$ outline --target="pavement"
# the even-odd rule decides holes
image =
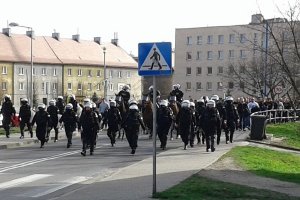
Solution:
[[[63,193],[54,199],[72,200],[93,199],[110,200],[108,199],[119,200],[138,200],[151,199],[154,192],[161,192],[179,183],[194,174],[212,164],[233,147],[239,145],[249,145],[245,140],[249,134],[249,131],[237,131],[234,136],[234,142],[229,144],[225,144],[224,137],[226,137],[222,133],[221,144],[217,146],[215,152],[206,152],[206,147],[202,144],[197,145],[193,148],[188,148],[187,150],[183,150],[183,146],[175,149],[168,149],[156,155],[156,185],[154,185],[153,177],[153,158],[151,157],[121,169],[105,178],[101,177],[95,177],[94,179],[79,183],[71,188],[67,193]],[[0,149],[13,148],[38,142],[36,138],[30,138],[26,132],[24,139],[19,139],[20,134],[12,134],[10,138],[6,138],[4,134],[0,136]],[[51,140],[54,140],[53,132],[51,132]],[[60,134],[60,140],[64,138],[63,134]],[[156,145],[160,145],[158,141]]]

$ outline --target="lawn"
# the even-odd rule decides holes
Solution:
[[[248,147],[235,147],[224,156],[229,156],[234,158],[238,165],[239,165],[245,169],[258,175],[277,179],[285,181],[292,182],[300,184],[300,156],[289,153],[281,152],[276,151],[262,148],[254,147],[246,146]]]
[[[20,127],[11,127],[10,130],[10,134],[20,133]],[[5,135],[6,134],[4,129],[2,126],[0,129],[0,135]]]
[[[286,146],[295,147],[300,149],[300,123],[298,122],[289,122],[291,123],[275,124],[268,124],[266,128],[266,132],[270,134],[272,134],[276,137],[284,137],[283,142],[282,144]]]
[[[240,199],[250,199],[263,200],[267,199],[278,200],[295,200],[300,198],[294,198],[287,195],[266,190],[262,190],[245,186],[217,181],[210,179],[198,176],[199,175],[194,175],[177,185],[163,192],[157,193],[154,198],[174,200],[198,200],[202,199],[211,200],[215,200]]]

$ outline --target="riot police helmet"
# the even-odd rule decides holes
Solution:
[[[70,103],[69,103],[66,105],[66,109],[69,110],[73,109],[73,105]]]
[[[215,107],[215,101],[213,100],[208,100],[206,104],[206,106],[211,107]]]
[[[55,99],[54,101],[53,99],[49,101],[49,105],[52,106],[54,106],[56,102],[55,103]]]
[[[168,101],[166,100],[161,100],[159,104],[161,105],[159,106],[163,106],[167,107],[168,105]]]
[[[184,100],[183,102],[182,100],[181,106],[184,107],[188,107],[189,109],[190,105],[190,101],[188,100]]]
[[[134,104],[130,106],[129,109],[132,110],[137,110],[138,111],[139,110],[137,105]]]
[[[47,106],[43,103],[39,103],[38,106],[39,111],[40,110],[44,110],[46,107]]]
[[[218,101],[219,100],[219,96],[217,95],[212,95],[211,98],[211,100]]]
[[[111,100],[110,103],[111,108],[112,107],[116,107],[116,105],[117,105],[115,100]]]

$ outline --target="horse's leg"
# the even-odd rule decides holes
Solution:
[[[170,133],[170,140],[171,140],[175,139],[173,137],[173,133],[175,125],[173,121],[172,123]]]

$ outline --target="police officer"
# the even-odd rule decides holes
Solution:
[[[215,151],[214,142],[215,136],[219,122],[220,119],[218,111],[215,107],[215,101],[213,100],[208,100],[206,106],[205,110],[203,114],[200,119],[201,123],[203,124],[202,127],[205,134],[206,142],[206,151],[209,152],[209,151],[213,152]]]
[[[201,135],[202,137],[202,144],[204,144],[205,140],[205,135],[203,131],[202,126],[200,119],[203,114],[205,110],[205,103],[203,98],[202,98],[198,100],[197,101],[195,106],[196,112],[195,111],[196,116],[196,120],[197,132],[196,130],[197,143],[199,144],[201,140]]]
[[[59,110],[59,114],[62,115],[64,113],[65,107],[65,103],[62,96],[59,96],[57,97],[56,106]]]
[[[192,112],[192,118],[191,133],[189,138],[190,142],[190,146],[193,147],[194,147],[194,142],[196,127],[196,115],[195,104],[194,102],[190,102],[190,108]]]
[[[164,150],[165,150],[167,142],[167,137],[170,127],[172,123],[172,111],[168,106],[168,101],[166,100],[161,100],[160,102],[160,106],[157,113],[157,133],[161,143],[160,147]]]
[[[122,120],[121,115],[119,110],[116,106],[116,101],[112,100],[111,102],[110,100],[110,108],[108,111],[107,116],[105,120],[107,120],[108,127],[107,132],[108,137],[109,137],[111,142],[111,146],[114,146],[116,141],[116,132],[119,131],[119,127]]]
[[[37,124],[36,131],[36,135],[38,139],[39,141],[40,139],[41,144],[40,148],[43,148],[46,141],[46,137],[48,124],[50,119],[50,115],[48,113],[45,109],[46,108],[45,104],[41,103],[38,106],[38,110],[35,114],[32,121],[32,125],[33,127],[35,123]]]
[[[161,92],[158,90],[156,90],[156,102],[157,110],[159,108],[159,104],[158,103],[160,99]],[[153,88],[152,84],[149,88],[148,96],[149,96],[151,102],[154,103],[153,100]]]
[[[233,97],[227,97],[225,103],[225,113],[224,118],[225,130],[226,144],[228,144],[230,140],[231,144],[233,141],[233,137],[236,126],[236,123],[238,123],[239,119],[238,113],[236,108],[233,104]],[[229,134],[230,131],[230,136]]]
[[[90,149],[90,155],[93,155],[95,145],[95,141],[96,135],[99,129],[99,124],[97,116],[92,110],[92,104],[89,102],[84,105],[84,110],[83,110],[79,120],[82,127],[81,136],[83,147],[82,145],[82,150],[81,155],[86,156],[86,150],[89,145]]]
[[[123,127],[125,131],[127,140],[128,140],[129,145],[131,148],[131,154],[135,154],[136,151],[138,138],[139,130],[140,125],[141,125],[143,130],[145,130],[145,126],[142,118],[139,112],[138,106],[134,104],[129,107],[129,111],[127,116],[125,119],[122,123],[121,127]]]
[[[180,103],[181,103],[183,99],[183,95],[184,95],[182,91],[180,89],[180,84],[175,84],[174,86],[173,84],[173,89],[170,93],[170,96],[176,96],[177,101]]]
[[[129,103],[130,95],[130,91],[129,93],[130,87],[127,85],[125,85],[123,86],[121,91],[119,91],[118,96],[121,96],[124,102],[126,109],[127,111],[129,108]]]
[[[50,100],[49,103],[49,107],[48,105],[47,111],[50,116],[50,121],[49,121],[47,133],[46,138],[46,142],[48,142],[51,130],[54,129],[55,133],[55,137],[54,142],[57,142],[58,138],[58,116],[59,110],[56,106],[56,104],[55,100]]]
[[[69,103],[71,103],[73,107],[74,112],[77,113],[78,107],[78,102],[77,102],[74,94],[71,94],[69,97]]]
[[[70,147],[72,144],[72,138],[73,132],[74,132],[76,128],[76,124],[77,120],[75,112],[73,110],[73,105],[70,103],[68,103],[65,108],[65,112],[63,113],[61,119],[60,117],[59,123],[64,123],[64,125],[66,136],[68,141],[67,142],[67,148],[71,148]]]
[[[226,112],[225,109],[225,107],[222,101],[221,102],[218,95],[213,95],[211,98],[211,100],[214,100],[216,105],[216,107],[219,113],[220,118],[219,123],[217,127],[217,145],[219,145],[221,136],[222,129],[224,128],[224,116]]]
[[[24,98],[22,98],[21,101],[21,106],[19,111],[20,125],[20,130],[21,134],[20,139],[23,139],[24,137],[24,130],[26,124],[30,133],[31,138],[33,137],[33,133],[30,121],[31,117],[31,107],[28,103],[28,99]]]
[[[0,113],[2,113],[3,117],[3,127],[6,133],[6,137],[9,138],[10,136],[10,129],[11,117],[15,116],[16,112],[12,102],[11,99],[10,95],[5,95],[3,104],[2,105]]]

